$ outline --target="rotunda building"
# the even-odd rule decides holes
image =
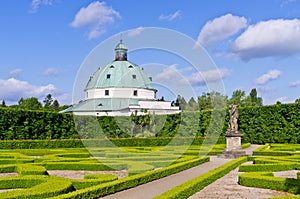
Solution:
[[[172,114],[180,112],[179,107],[171,106],[171,102],[167,101],[156,101],[156,94],[157,90],[153,87],[152,78],[148,76],[144,70],[137,65],[127,60],[127,52],[128,50],[122,41],[115,47],[115,60],[98,69],[90,78],[85,88],[85,99],[61,112],[71,112],[77,115],[115,116],[128,116],[134,113],[141,114],[145,114],[145,112],[159,114]]]

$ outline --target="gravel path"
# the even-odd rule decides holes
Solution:
[[[291,194],[279,191],[258,188],[248,187],[242,186],[237,183],[238,181],[238,168],[236,168],[236,169],[230,172],[230,173],[219,179],[207,186],[203,189],[187,199],[260,199],[273,197],[280,196],[284,196],[291,195]]]
[[[198,176],[207,172],[208,171],[218,167],[232,160],[228,159],[219,158],[215,156],[211,156],[211,161],[181,172],[166,177],[158,180],[153,181],[143,185],[138,186],[134,188],[126,190],[108,196],[102,197],[105,199],[142,199],[140,198],[146,199],[150,199],[163,193],[172,188],[181,184]]]
[[[87,174],[112,174],[118,176],[118,179],[120,179],[128,176],[128,174],[127,170],[115,171],[85,171],[67,170],[48,170],[47,173],[51,176],[58,176],[71,179],[84,179],[84,176]]]

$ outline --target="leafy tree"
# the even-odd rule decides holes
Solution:
[[[179,109],[182,110],[186,110],[187,108],[187,103],[185,99],[179,95],[178,96],[175,103],[176,106],[179,106]]]
[[[16,107],[23,109],[31,110],[35,110],[42,109],[42,105],[38,100],[37,98],[33,97],[29,98],[27,98],[25,99],[21,98],[18,103],[18,106]]]
[[[44,102],[44,108],[46,109],[50,109],[51,105],[52,107],[53,99],[51,94],[48,94],[45,98],[43,102]]]
[[[142,115],[138,115],[138,113],[136,110],[135,112],[131,114],[131,119],[133,127],[132,132],[132,136],[136,136],[139,132],[144,138],[145,136],[145,131],[149,131],[150,127],[150,126],[152,123],[152,122],[151,118],[150,113],[147,112],[147,110],[142,110]]]
[[[60,106],[58,100],[54,100],[53,104],[52,104],[51,108],[56,111],[59,111]]]
[[[245,91],[239,90],[235,90],[234,92],[233,90],[232,97],[228,100],[228,104],[234,104],[240,106],[241,106],[246,97]]]
[[[248,97],[247,96],[248,100],[247,98],[248,101],[247,105],[254,106],[262,106],[262,102],[263,102],[262,98],[257,96],[257,93],[256,88],[253,88],[250,93]]]
[[[198,104],[194,98],[195,97],[191,97],[191,98],[188,103],[188,110],[194,111],[198,110]]]
[[[202,95],[198,97],[198,103],[200,110],[212,109],[210,108],[212,108],[211,99],[210,93],[202,93]]]
[[[299,98],[295,100],[295,103],[300,103],[300,98]]]
[[[209,92],[211,93],[204,93],[199,97],[198,98],[198,102],[200,109],[201,110],[205,110],[215,108],[224,108],[227,103],[227,96],[221,94],[221,93],[214,91]]]

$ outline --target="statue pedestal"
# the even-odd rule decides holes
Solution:
[[[239,132],[229,132],[231,133],[226,133],[225,138],[226,136],[226,148],[223,152],[222,150],[222,154],[219,155],[219,157],[228,158],[237,158],[242,156],[246,156],[246,152],[242,150],[241,143],[241,139],[243,136],[244,135]]]

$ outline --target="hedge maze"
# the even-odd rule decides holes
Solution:
[[[120,147],[124,152],[120,153],[120,149],[103,147],[104,148],[92,148],[88,150],[83,148],[40,149],[20,149],[0,150],[0,174],[5,175],[0,178],[0,190],[4,190],[0,194],[0,198],[92,198],[99,197],[155,180],[209,161],[209,157],[205,156],[199,157],[200,146],[192,145],[182,154],[176,154],[176,151],[180,151],[180,146],[173,146],[163,153],[154,153],[160,151],[162,147]],[[105,171],[124,170],[128,172],[128,176],[118,180],[118,176],[111,174],[86,174],[83,179],[73,179],[50,175],[47,172],[52,170],[95,171]],[[211,150],[211,154],[221,153],[225,146],[224,144],[218,144]]]
[[[82,148],[24,149],[0,149],[0,198],[49,198],[53,199],[78,198],[97,198],[140,185],[187,169],[209,161],[209,157],[200,155],[215,155],[220,153],[225,148],[225,144],[216,144],[212,150],[208,152],[200,145],[191,145],[181,154],[176,154],[182,152],[184,146],[172,146],[165,149],[161,146],[156,147],[152,146],[124,147],[112,148],[107,147],[86,149]],[[277,190],[288,192],[296,195],[279,198],[300,198],[300,172],[293,178],[274,177],[274,172],[293,170],[300,170],[300,144],[265,144],[253,152],[254,156],[248,157],[243,157],[232,161],[193,179],[166,192],[155,198],[186,198],[192,195],[211,183],[225,175],[235,168],[239,166],[239,171],[244,173],[239,174],[239,184],[245,186]],[[78,179],[49,175],[50,171],[54,171],[59,170],[65,172],[70,171],[117,171],[122,170],[129,175],[119,179],[113,172],[110,174],[85,174],[82,179]],[[242,164],[248,161],[254,162],[252,164]],[[249,143],[243,145],[243,147],[248,147]],[[200,152],[200,148],[205,151]]]
[[[293,198],[299,198],[300,190],[300,171],[297,174],[297,178],[291,178],[275,177],[273,172],[283,171],[296,170],[300,170],[300,145],[298,144],[266,144],[254,151],[254,155],[264,155],[249,158],[253,161],[253,164],[247,165],[241,165],[239,168],[239,172],[246,172],[239,175],[239,184],[245,186],[262,188],[283,191],[291,193],[297,195],[293,196],[279,197],[284,199]]]

